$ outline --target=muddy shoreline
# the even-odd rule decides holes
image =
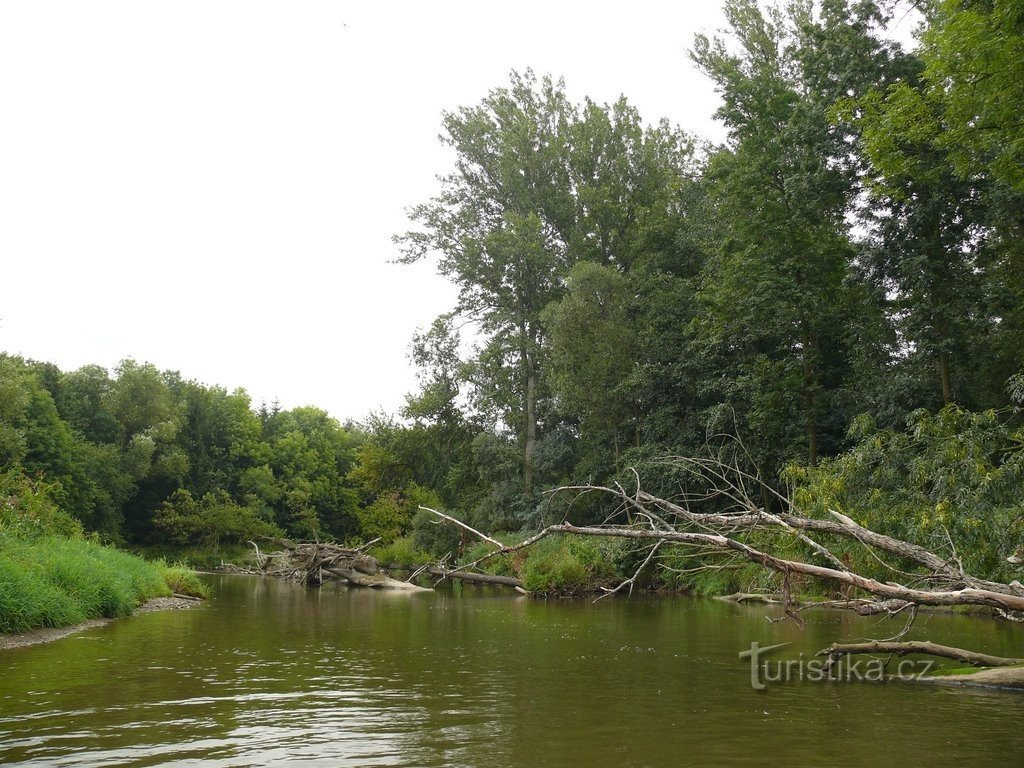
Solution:
[[[85,630],[105,625],[117,620],[113,618],[100,618],[87,621],[73,626],[54,628],[39,628],[13,635],[0,635],[0,651],[52,642]],[[163,610],[182,610],[192,608],[203,603],[202,600],[179,597],[158,597],[147,601],[138,607],[133,615]]]

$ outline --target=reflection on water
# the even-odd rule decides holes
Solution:
[[[893,634],[903,623],[826,612],[810,616],[806,630],[764,620],[769,609],[682,598],[543,602],[487,591],[397,594],[339,588],[308,590],[274,580],[211,576],[215,598],[197,610],[142,614],[47,645],[0,652],[0,765],[69,766],[279,766],[669,766],[763,765],[772,761],[820,766],[928,765],[1005,766],[1024,761],[1024,695],[897,684],[783,682],[756,693],[738,653],[755,640],[763,644],[791,642],[785,653],[810,655],[834,640]],[[935,614],[918,619],[916,636],[1008,655],[1022,655],[1020,629],[981,619]]]

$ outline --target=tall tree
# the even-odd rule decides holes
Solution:
[[[566,296],[548,306],[543,317],[549,336],[553,388],[558,398],[560,410],[580,421],[581,431],[595,439],[611,441],[618,464],[627,422],[636,418],[637,414],[629,392],[630,376],[638,355],[635,329],[629,314],[632,302],[632,292],[628,277],[613,268],[590,262],[581,262],[574,266],[568,277]]]
[[[440,196],[411,210],[411,218],[424,229],[402,236],[405,261],[414,261],[433,251],[440,254],[439,269],[460,287],[458,311],[479,320],[489,354],[517,371],[514,382],[524,488],[532,487],[532,457],[537,435],[537,404],[541,386],[541,331],[538,313],[559,291],[559,277],[565,273],[568,263],[566,245],[574,211],[564,154],[568,129],[576,114],[561,85],[547,78],[539,82],[529,71],[524,75],[513,73],[511,87],[493,90],[481,105],[444,115],[444,142],[456,151],[456,171],[443,179]],[[507,413],[512,427],[516,413]]]
[[[893,58],[889,45],[877,37],[872,21],[881,14],[874,3],[829,2],[818,16],[809,0],[761,9],[755,0],[729,0],[724,8],[730,25],[728,38],[697,37],[691,58],[715,83],[724,103],[718,113],[729,131],[727,146],[711,156],[706,173],[715,244],[702,293],[708,311],[699,333],[719,348],[734,371],[725,378],[724,400],[741,406],[750,427],[761,436],[767,460],[777,464],[795,440],[794,428],[801,422],[806,460],[814,465],[823,447],[833,449],[843,432],[834,425],[838,392],[850,366],[850,335],[862,297],[850,288],[855,253],[844,221],[854,189],[855,170],[843,131],[829,117],[838,96],[862,92],[872,81],[864,66],[878,78]]]
[[[942,397],[980,406],[1005,401],[1004,384],[1010,375],[1024,366],[1024,143],[1021,120],[1024,106],[1024,12],[1016,0],[932,0],[921,4],[925,19],[917,53],[920,68],[911,76],[874,96],[863,105],[867,139],[882,210],[890,214],[890,238],[905,249],[921,265],[916,278],[901,294],[909,298],[915,292],[925,300],[906,311],[916,323],[919,341],[937,361]],[[908,237],[893,229],[892,220],[906,220]]]
[[[877,92],[862,100],[863,145],[875,172],[870,184],[874,246],[869,255],[870,272],[890,296],[891,313],[909,358],[922,357],[934,365],[936,390],[944,405],[964,398],[963,390],[957,398],[955,368],[959,363],[962,379],[968,379],[971,361],[978,359],[976,346],[988,323],[985,268],[978,254],[984,237],[984,217],[979,180],[964,180],[953,173],[950,155],[936,139],[941,132],[939,115],[920,90],[904,81],[883,96]]]
[[[445,114],[443,141],[456,151],[455,171],[442,179],[442,190],[432,201],[412,208],[411,217],[421,228],[397,238],[407,262],[438,252],[440,270],[460,288],[458,312],[479,321],[484,339],[473,367],[478,402],[501,419],[519,438],[522,486],[528,492],[534,485],[533,458],[539,435],[542,405],[547,389],[544,331],[540,318],[543,308],[561,296],[569,267],[584,258],[627,269],[657,235],[648,213],[665,209],[665,192],[689,148],[685,139],[667,125],[644,129],[635,111],[623,99],[610,107],[587,102],[581,110],[569,101],[562,83],[513,72],[510,86],[493,90],[480,105]]]

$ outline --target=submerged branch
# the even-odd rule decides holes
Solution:
[[[833,662],[846,655],[857,654],[893,654],[899,656],[911,654],[922,654],[945,658],[981,667],[1004,667],[1024,664],[1024,659],[994,656],[953,647],[936,644],[929,641],[905,641],[901,642],[879,641],[860,643],[835,643],[820,652],[816,655],[828,657],[829,662]]]

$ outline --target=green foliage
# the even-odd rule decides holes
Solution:
[[[1024,432],[1007,414],[994,412],[972,413],[950,405],[934,415],[921,410],[913,415],[906,431],[878,429],[868,416],[854,423],[855,445],[847,452],[829,460],[816,469],[792,466],[787,471],[787,478],[794,486],[794,502],[801,511],[816,516],[828,516],[830,510],[839,511],[865,526],[952,556],[951,543],[967,571],[984,578],[1007,580],[1013,577],[1005,560],[1024,539]],[[874,570],[873,563],[865,562],[865,570]],[[861,552],[853,547],[852,555],[859,558]]]
[[[495,551],[495,547],[492,543],[474,538],[466,542],[461,555],[456,560],[461,565],[466,565],[488,557],[477,567],[484,572],[495,575],[510,576],[520,578],[523,566],[530,553],[530,549],[522,550],[509,554],[491,556]],[[502,532],[497,532],[491,535],[494,539],[506,546],[517,544],[531,533],[527,532],[514,533]]]
[[[147,562],[133,555],[86,540],[49,537],[26,541],[0,534],[0,633],[15,633],[39,626],[63,626],[80,622],[88,618],[124,616],[132,612],[137,605],[148,598],[170,594],[162,566]]]
[[[436,509],[441,506],[438,494],[411,482],[402,489],[380,495],[370,504],[358,510],[357,515],[360,522],[360,535],[366,540],[380,538],[384,545],[390,544],[402,534],[409,531],[420,506],[425,506]]]
[[[927,26],[922,37],[921,57],[926,66],[924,74],[929,96],[943,104],[941,145],[949,149],[959,174],[966,178],[976,174],[980,162],[998,179],[1024,193],[1024,138],[1020,129],[1020,106],[1024,101],[1024,14],[1017,0],[987,0],[983,2],[964,2],[960,0],[938,0],[931,5]]]
[[[594,592],[603,587],[614,587],[620,580],[613,561],[618,544],[608,541],[583,537],[563,536],[543,539],[531,548],[521,569],[520,577],[526,590],[540,594],[574,595]]]
[[[0,472],[0,535],[22,539],[32,539],[50,536],[81,538],[84,533],[81,523],[57,507],[52,498],[53,487],[40,481],[34,480],[17,470],[10,469]]]
[[[436,560],[432,554],[421,549],[412,537],[407,536],[393,539],[390,543],[377,545],[368,552],[380,563],[414,566],[423,565]]]
[[[261,517],[259,507],[238,505],[225,491],[211,492],[196,500],[188,490],[178,488],[152,518],[154,525],[165,533],[172,542],[182,545],[198,545],[215,548],[222,543],[239,543],[252,539],[281,536],[282,532],[274,523]]]
[[[438,559],[450,553],[457,554],[465,540],[466,534],[463,530],[451,523],[447,523],[427,511],[419,510],[413,517],[411,524],[411,534],[414,545],[418,550],[429,553]]]
[[[171,592],[176,594],[204,598],[208,598],[211,590],[201,581],[196,573],[186,564],[181,562],[171,565],[161,562],[157,564],[162,568],[162,576],[167,586]]]
[[[379,496],[369,505],[358,510],[357,515],[360,525],[360,535],[366,539],[380,538],[385,544],[393,541],[409,526],[412,516],[400,492],[397,491]]]
[[[559,301],[549,305],[542,316],[549,338],[552,388],[565,415],[578,418],[584,428],[596,435],[608,436],[618,446],[628,419],[635,415],[626,385],[637,357],[636,333],[628,315],[632,298],[631,286],[624,275],[613,268],[589,262],[580,262],[573,267],[567,278],[567,294]]]

